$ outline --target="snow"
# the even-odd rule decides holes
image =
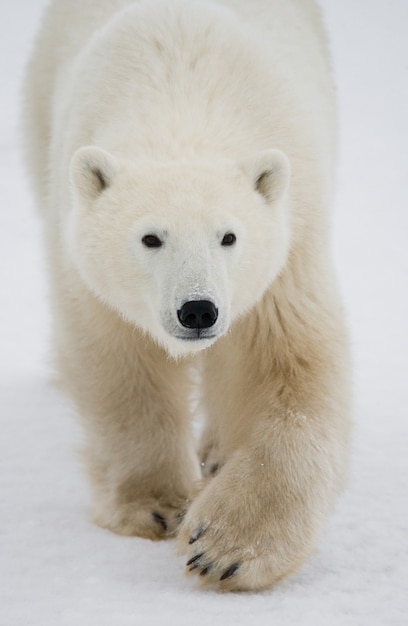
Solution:
[[[48,383],[49,318],[40,225],[34,210],[32,197],[21,165],[18,127],[19,91],[23,67],[45,0],[21,0],[2,5],[0,71],[2,77],[0,135],[0,239],[0,346],[0,626],[125,626],[249,624],[336,626],[396,626],[408,624],[408,306],[407,282],[408,188],[406,140],[408,133],[408,41],[406,35],[408,4],[403,0],[320,0],[331,37],[341,113],[341,151],[334,222],[334,248],[351,330],[355,369],[355,434],[349,487],[339,501],[315,556],[296,574],[273,589],[256,594],[225,594],[198,590],[183,574],[183,561],[175,555],[173,544],[115,536],[88,523],[88,494],[77,453],[81,437],[70,403]]]

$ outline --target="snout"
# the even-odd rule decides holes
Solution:
[[[218,310],[213,302],[206,300],[193,300],[185,302],[177,312],[178,318],[183,327],[199,331],[210,328],[216,323],[218,316]]]
[[[229,329],[229,311],[224,302],[218,300],[206,294],[206,299],[196,299],[190,298],[185,300],[181,299],[175,308],[167,307],[161,314],[162,326],[166,333],[165,344],[170,353],[174,355],[189,354],[197,352],[210,346]],[[170,304],[167,299],[166,304]]]

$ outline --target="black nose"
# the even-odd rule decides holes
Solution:
[[[177,313],[179,320],[184,327],[192,329],[203,329],[208,328],[214,325],[218,316],[218,310],[212,302],[204,300],[198,300],[194,301],[189,301],[185,303]]]

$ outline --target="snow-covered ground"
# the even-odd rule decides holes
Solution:
[[[175,556],[172,543],[155,543],[135,538],[122,538],[90,525],[87,514],[88,493],[76,453],[81,436],[68,402],[46,382],[49,320],[39,226],[21,163],[18,131],[19,89],[23,66],[45,0],[18,0],[1,4],[0,13],[0,112],[0,321],[0,626],[48,626],[207,625],[272,624],[276,626],[395,626],[408,624],[408,161],[406,146],[408,134],[408,3],[404,0],[321,0],[332,43],[341,114],[341,153],[334,227],[335,252],[350,323],[355,365],[355,433],[350,486],[337,505],[316,556],[299,572],[272,590],[256,594],[223,594],[195,589],[194,582],[183,577],[183,561]]]

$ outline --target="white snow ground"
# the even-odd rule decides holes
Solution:
[[[317,553],[301,571],[272,590],[256,594],[222,594],[195,589],[194,582],[183,577],[183,561],[174,555],[172,543],[153,543],[142,539],[117,537],[88,523],[88,494],[75,451],[81,438],[68,402],[47,383],[48,316],[44,270],[39,229],[31,195],[21,167],[18,132],[19,90],[23,65],[45,0],[18,0],[0,5],[0,74],[1,78],[0,157],[1,352],[0,373],[0,626],[124,626],[253,624],[335,626],[395,626],[408,624],[408,258],[408,187],[406,142],[408,135],[408,3],[404,0],[321,0],[331,37],[341,110],[341,152],[334,234],[336,257],[350,322],[355,364],[355,433],[350,487],[339,501]]]

